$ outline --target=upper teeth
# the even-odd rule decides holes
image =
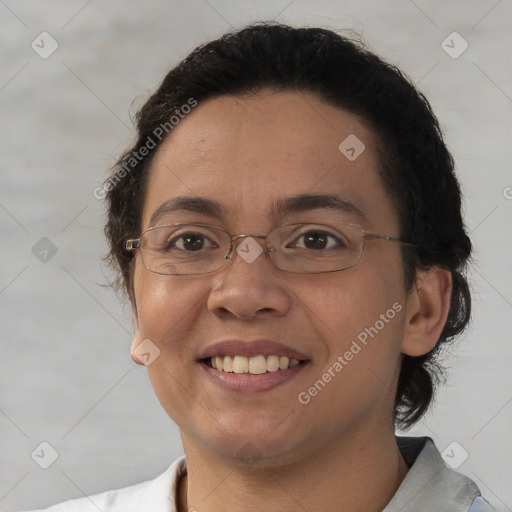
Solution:
[[[255,375],[262,374],[267,372],[274,372],[280,369],[283,370],[299,365],[299,359],[290,359],[286,356],[270,355],[266,357],[261,355],[250,357],[235,355],[237,356],[217,356],[211,358],[212,367],[221,371],[242,374],[247,373]]]

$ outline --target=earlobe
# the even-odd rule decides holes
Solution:
[[[449,311],[452,289],[452,277],[450,271],[437,267],[432,267],[427,270],[417,270],[416,282],[409,294],[407,301],[406,315],[402,345],[402,353],[411,356],[422,356],[434,348],[445,325]]]

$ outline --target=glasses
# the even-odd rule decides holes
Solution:
[[[274,227],[265,235],[256,235],[244,234],[232,235],[223,228],[206,224],[183,224],[165,225],[148,228],[136,239],[126,240],[125,249],[129,251],[140,250],[142,262],[146,269],[157,274],[166,275],[198,275],[214,272],[224,266],[231,258],[236,241],[243,240],[236,250],[247,262],[253,261],[265,250],[255,239],[265,239],[267,252],[273,265],[284,272],[311,274],[341,271],[355,266],[360,260],[366,240],[381,240],[413,245],[400,239],[369,232],[354,224],[344,224],[334,227],[321,224],[296,223]]]

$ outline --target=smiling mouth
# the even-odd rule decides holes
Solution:
[[[307,362],[307,360],[291,359],[286,356],[276,355],[260,355],[249,357],[238,355],[232,355],[209,357],[201,360],[205,365],[220,372],[244,375],[261,375],[267,373],[271,373],[290,369]]]

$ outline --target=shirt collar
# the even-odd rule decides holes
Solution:
[[[183,456],[178,459],[161,475],[152,481],[140,499],[140,504],[137,504],[141,510],[150,510],[153,512],[177,512],[178,508],[177,498],[179,482],[183,475],[186,474],[186,458]]]
[[[445,510],[448,505],[451,512],[466,512],[480,492],[475,483],[468,478],[448,468],[432,440],[427,437],[397,437],[397,443],[404,459],[410,466],[409,471],[391,501],[382,512],[415,512],[419,510]]]

